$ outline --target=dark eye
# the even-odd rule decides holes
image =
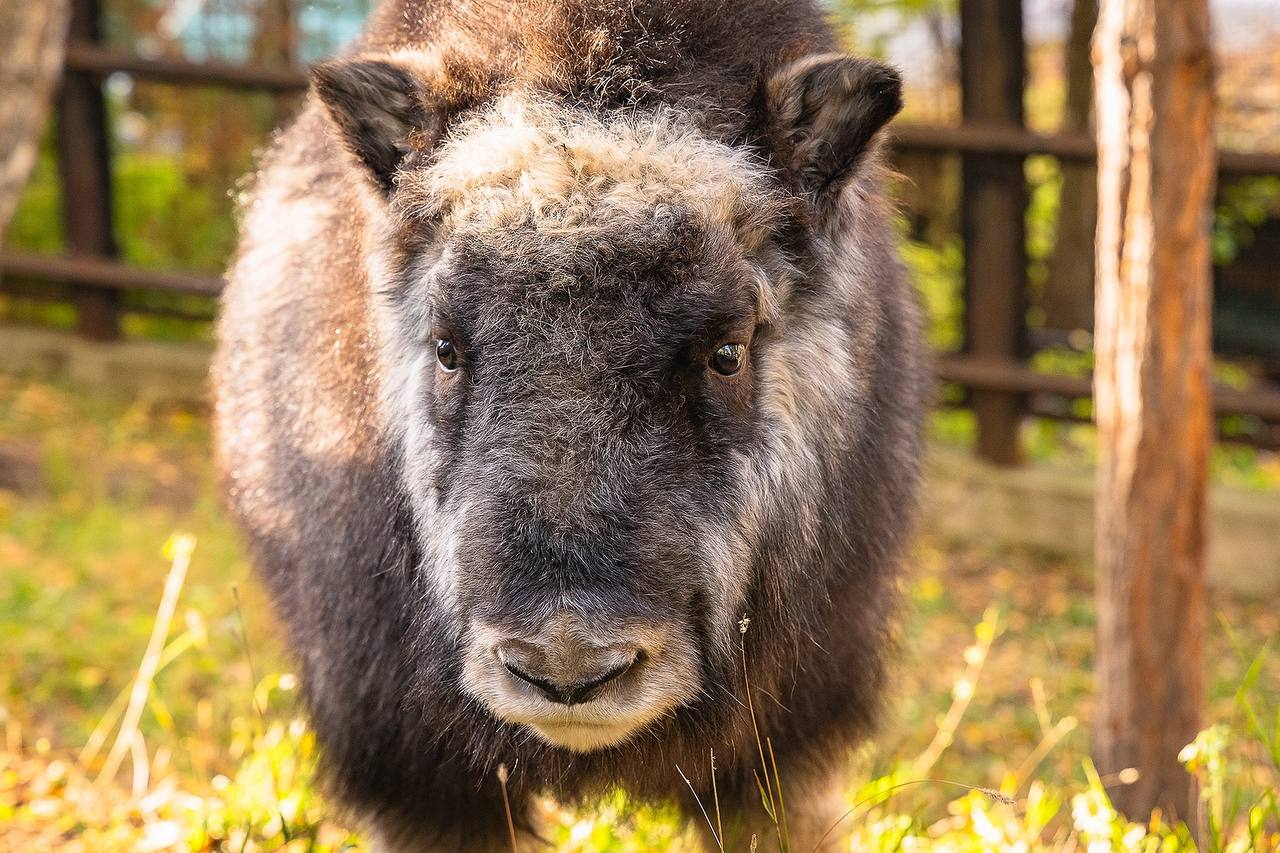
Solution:
[[[458,355],[457,350],[452,340],[447,338],[441,338],[436,341],[436,351],[437,359],[441,368],[446,372],[452,372],[456,370],[458,366]]]
[[[746,355],[746,345],[735,343],[728,343],[721,346],[713,352],[709,360],[709,366],[716,372],[724,376],[730,376],[735,374],[740,370]]]

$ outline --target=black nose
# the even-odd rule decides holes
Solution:
[[[605,686],[619,678],[632,668],[639,656],[638,646],[625,642],[595,643],[566,633],[543,641],[508,640],[499,644],[496,649],[498,659],[512,676],[534,687],[548,700],[559,704],[570,705],[588,702],[601,692]]]

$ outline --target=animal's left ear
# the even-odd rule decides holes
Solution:
[[[832,197],[857,170],[878,131],[903,108],[901,78],[895,70],[879,62],[832,53],[807,56],[780,69],[766,83],[768,133],[774,156],[797,184],[798,191],[820,205]]]

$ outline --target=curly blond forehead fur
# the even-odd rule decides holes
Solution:
[[[527,95],[511,94],[454,127],[427,170],[401,174],[397,202],[405,214],[413,218],[437,217],[479,228],[530,227],[549,235],[571,235],[577,240],[589,239],[647,216],[667,205],[693,211],[707,222],[727,226],[748,253],[758,245],[783,214],[787,199],[770,179],[769,168],[752,154],[706,138],[685,114],[671,107],[643,113],[619,113],[601,118]]]

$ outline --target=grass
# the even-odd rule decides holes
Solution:
[[[78,388],[0,375],[0,776],[0,850],[342,850],[361,843],[337,818],[313,783],[317,748],[295,701],[296,687],[267,606],[215,495],[204,412],[160,403],[109,400]],[[1094,618],[1089,572],[1044,554],[922,541],[913,551],[899,664],[887,729],[851,760],[841,850],[1191,850],[1189,837],[1159,816],[1135,825],[1114,814],[1087,759]],[[1267,644],[1280,635],[1280,613],[1272,602],[1214,594],[1207,642],[1207,728],[1183,756],[1204,786],[1205,850],[1273,850],[1280,846],[1280,657]],[[574,851],[694,850],[696,836],[668,807],[636,805],[617,791],[593,804],[542,804],[557,848]],[[775,800],[780,829],[787,802],[774,771],[788,756],[772,755],[767,732],[761,732],[762,789]],[[706,803],[708,823],[717,821],[715,803]]]

